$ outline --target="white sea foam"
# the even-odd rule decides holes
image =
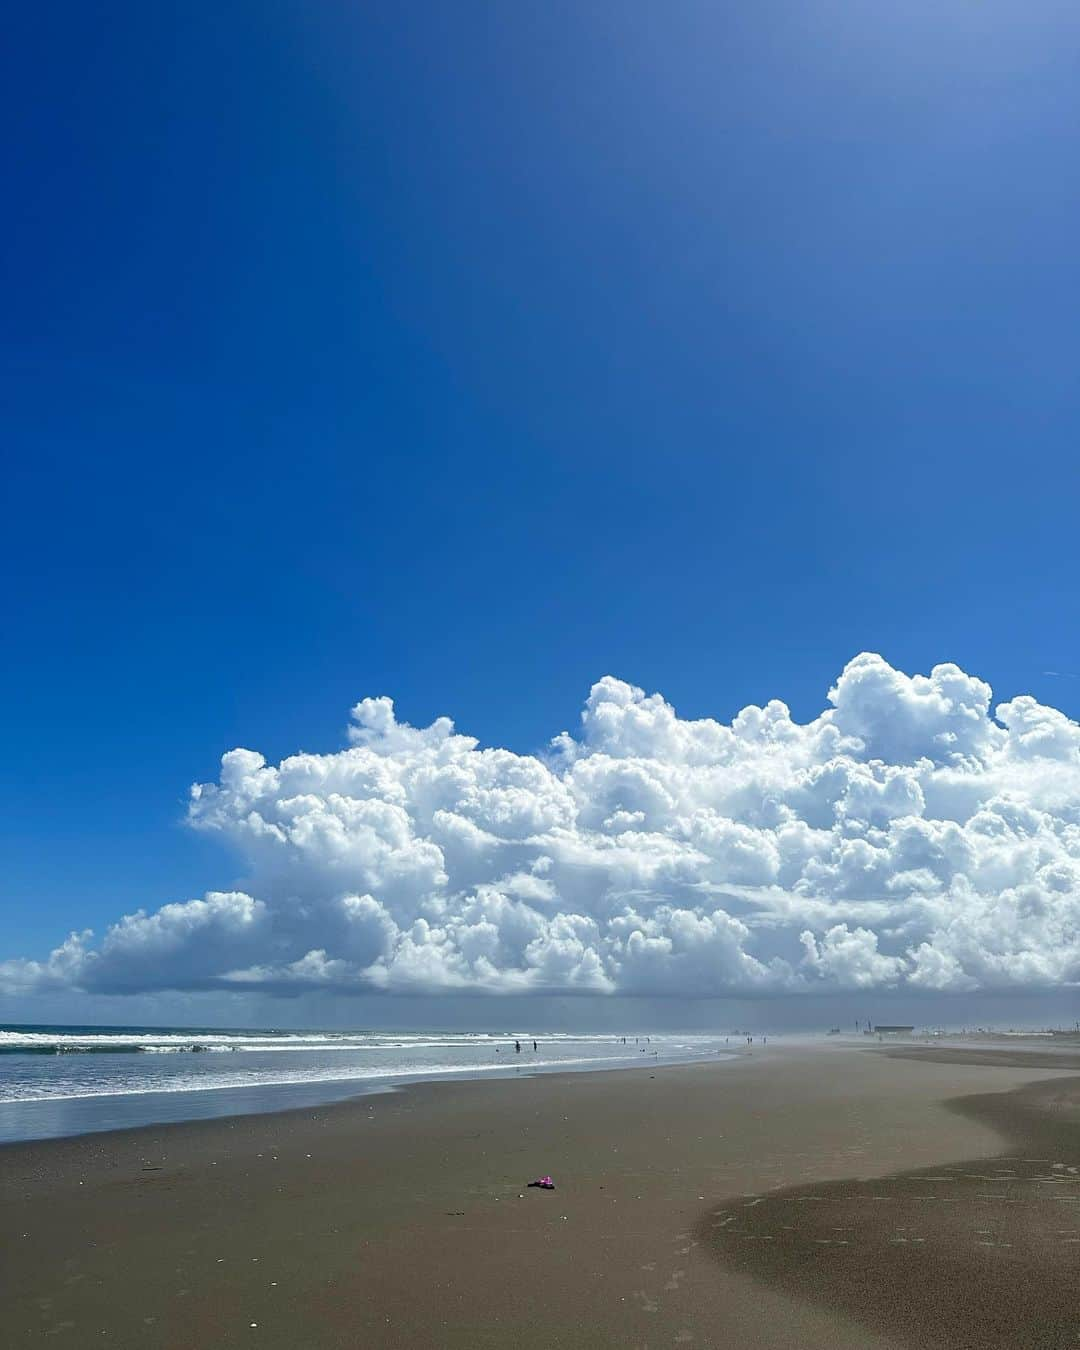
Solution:
[[[535,1052],[532,1033],[236,1032],[166,1029],[0,1028],[0,1105],[59,1102],[83,1099],[190,1093],[264,1087],[375,1082],[519,1071],[531,1072],[627,1066],[661,1054],[668,1061],[717,1055],[721,1037],[622,1038],[609,1034],[544,1033]]]
[[[191,1033],[142,1031],[136,1032],[69,1032],[0,1030],[0,1051],[32,1053],[52,1050],[58,1053],[69,1051],[125,1052],[134,1050],[148,1052],[179,1052],[199,1050],[244,1051],[377,1050],[412,1049],[494,1044],[517,1038],[531,1040],[532,1033],[511,1031],[499,1034],[485,1033],[465,1033],[449,1035],[354,1033]],[[619,1045],[621,1038],[610,1035],[576,1035],[565,1033],[544,1033],[544,1039],[548,1042]]]
[[[530,1059],[526,1065],[516,1066],[511,1063],[478,1064],[474,1063],[444,1064],[420,1072],[416,1067],[353,1069],[335,1072],[322,1069],[265,1075],[257,1073],[225,1074],[213,1078],[169,1079],[155,1080],[152,1075],[145,1077],[137,1084],[88,1084],[80,1090],[70,1090],[70,1085],[59,1086],[55,1092],[40,1086],[21,1096],[16,1088],[14,1096],[0,1090],[0,1103],[68,1100],[95,1097],[125,1096],[152,1093],[181,1093],[243,1088],[355,1081],[360,1083],[386,1079],[503,1072],[518,1066],[532,1071],[566,1067],[578,1067],[596,1062],[586,1056],[546,1060]]]

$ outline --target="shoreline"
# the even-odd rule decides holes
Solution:
[[[24,1144],[126,1130],[319,1108],[386,1094],[427,1083],[511,1081],[527,1077],[598,1072],[604,1073],[728,1062],[767,1048],[759,1042],[752,1048],[740,1042],[733,1047],[717,1046],[689,1054],[663,1050],[642,1061],[628,1055],[606,1061],[584,1058],[577,1060],[509,1063],[379,1072],[366,1076],[317,1078],[299,1081],[259,1081],[245,1084],[209,1082],[184,1088],[88,1092],[0,1101],[0,1150]],[[808,1033],[774,1036],[773,1049],[835,1050],[849,1049],[936,1062],[1061,1069],[1074,1060],[1080,1066],[1080,1044],[1074,1041],[1054,1044],[1042,1038],[1006,1040],[986,1036],[885,1043],[866,1041],[854,1035],[831,1041]]]
[[[131,1029],[96,1037],[77,1028],[39,1028],[29,1032],[0,1028],[4,1085],[0,1095],[0,1145],[176,1121],[207,1119],[324,1105],[415,1082],[515,1078],[526,1074],[576,1072],[725,1059],[741,1047],[726,1047],[721,1036],[686,1033],[636,1037],[555,1033],[539,1047],[536,1038],[396,1033],[377,1036],[370,1033],[313,1034],[300,1046],[295,1037],[221,1031],[211,1047],[211,1035]],[[197,1054],[199,1048],[220,1053]]]
[[[201,1125],[228,1125],[251,1118],[270,1119],[357,1106],[370,1097],[386,1097],[421,1088],[489,1083],[507,1083],[542,1078],[576,1077],[582,1075],[634,1074],[700,1067],[708,1069],[743,1057],[738,1050],[708,1059],[653,1061],[647,1064],[592,1064],[578,1068],[565,1064],[553,1067],[476,1070],[384,1078],[376,1080],[316,1081],[310,1085],[274,1084],[254,1089],[266,1095],[289,1093],[293,1087],[311,1088],[315,1095],[312,1100],[290,1105],[281,1105],[202,1115],[186,1115],[143,1122],[0,1141],[0,1159],[7,1150],[122,1136],[145,1131],[157,1132]],[[243,1092],[239,1087],[195,1089],[191,1095]],[[52,1105],[51,1100],[0,1104],[20,1106]],[[79,1097],[54,1099],[58,1101],[98,1101],[112,1098]],[[321,1096],[319,1089],[340,1087],[343,1095]],[[169,1094],[129,1094],[186,1097],[188,1092]]]
[[[1062,1080],[1077,1068],[925,1062],[866,1047],[768,1046],[727,1061],[543,1074],[496,1080],[428,1082],[318,1108],[155,1126],[4,1146],[0,1151],[0,1209],[5,1256],[0,1265],[0,1307],[10,1346],[99,1343],[187,1350],[191,1345],[483,1347],[737,1345],[781,1350],[874,1348],[902,1344],[872,1327],[853,1304],[808,1296],[718,1254],[702,1217],[735,1200],[1001,1155],[1003,1142],[996,1127],[946,1106],[949,1099]],[[556,1179],[554,1194],[526,1188],[526,1182],[548,1172]]]
[[[125,1092],[61,1096],[0,1103],[0,1150],[26,1144],[209,1121],[226,1121],[251,1115],[273,1115],[339,1105],[426,1084],[513,1081],[526,1078],[597,1073],[635,1072],[700,1064],[713,1065],[738,1059],[743,1051],[739,1047],[705,1056],[654,1058],[639,1061],[619,1060],[609,1063],[594,1060],[479,1066],[456,1069],[393,1073],[368,1078],[318,1079],[301,1083],[260,1083],[247,1087],[211,1084],[204,1087],[170,1091]],[[46,1122],[39,1132],[8,1138],[18,1119],[37,1115]],[[160,1102],[159,1111],[149,1118],[109,1122],[110,1118],[145,1115],[140,1108],[149,1098]],[[53,1122],[64,1115],[84,1118],[79,1127],[57,1127]]]

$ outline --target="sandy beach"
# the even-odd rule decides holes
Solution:
[[[422,1086],[318,1109],[118,1132],[0,1148],[0,1344],[89,1346],[456,1347],[626,1346],[867,1347],[1066,1346],[1078,1343],[1080,1311],[1071,1298],[1080,1251],[1080,1061],[1059,1057],[1054,1069],[1024,1054],[777,1044],[725,1063]],[[554,1193],[526,1187],[544,1172],[555,1177]]]

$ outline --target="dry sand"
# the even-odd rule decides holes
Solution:
[[[413,1087],[399,1093],[313,1110],[138,1130],[0,1148],[0,1344],[89,1347],[447,1347],[829,1347],[1076,1346],[1080,1341],[1080,1304],[1068,1296],[1080,1259],[1080,1171],[1080,1119],[1074,1079],[1030,1064],[1019,1050],[1001,1062],[966,1063],[964,1055],[899,1055],[835,1044],[812,1048],[776,1044],[727,1063]],[[550,1171],[559,1186],[554,1193],[525,1188],[527,1180]]]

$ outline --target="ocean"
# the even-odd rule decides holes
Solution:
[[[518,1032],[277,1031],[209,1028],[50,1026],[0,1024],[0,1144],[159,1123],[262,1112],[317,1105],[417,1081],[604,1069],[719,1058],[732,1051],[740,1037],[690,1035],[534,1033]]]

